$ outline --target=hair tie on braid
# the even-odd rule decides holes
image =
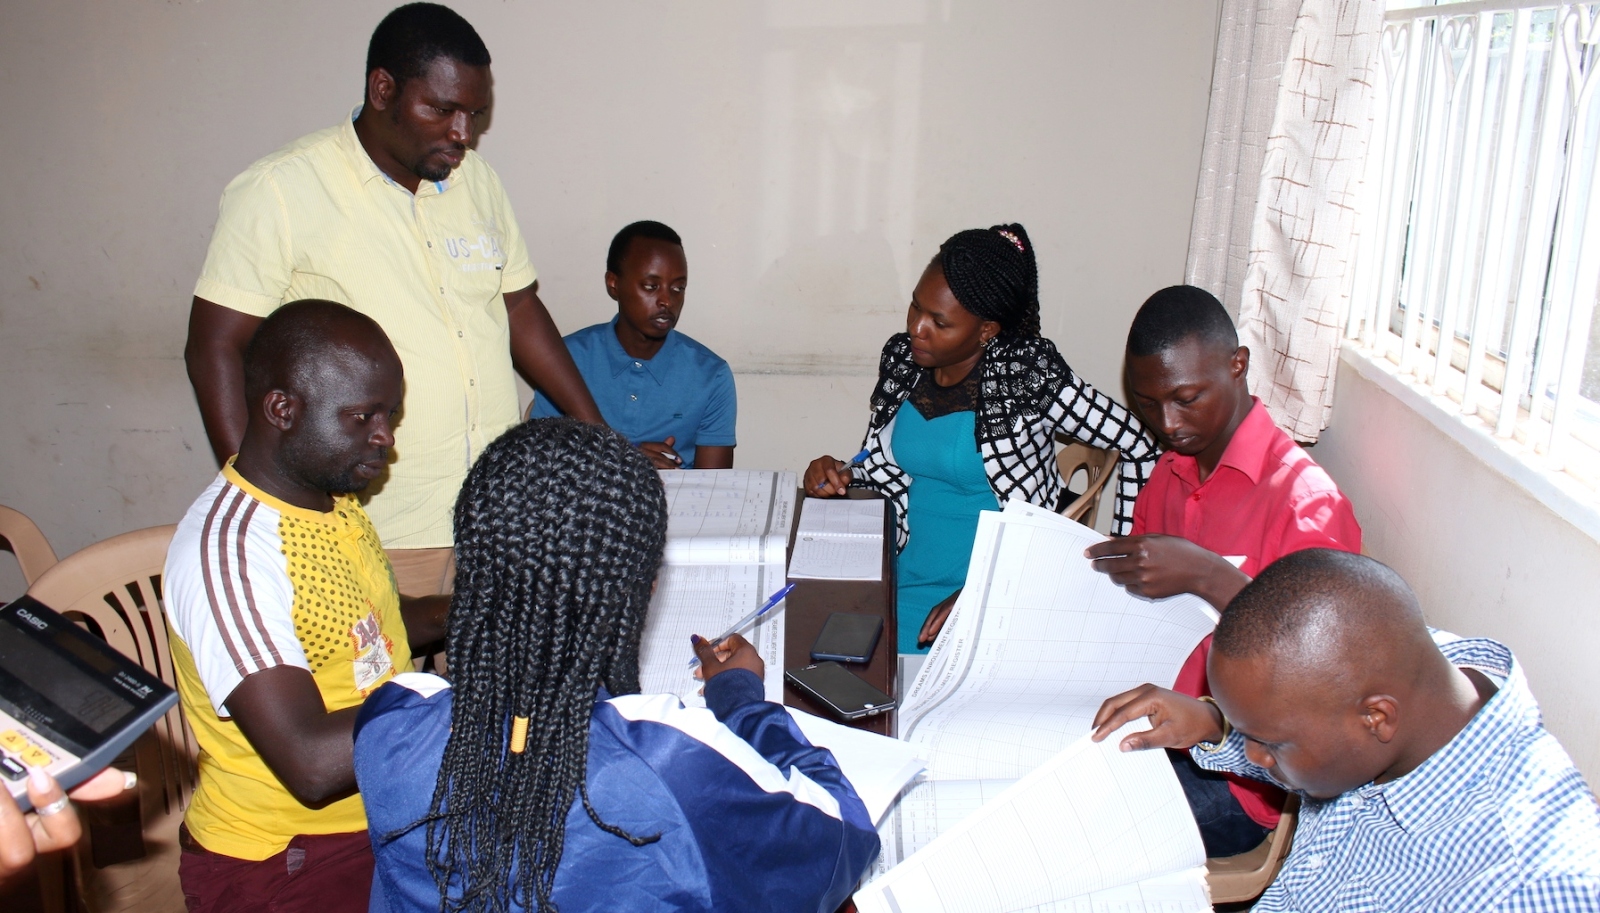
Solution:
[[[972,229],[956,233],[940,247],[939,259],[945,278],[957,300],[975,316],[1000,323],[1003,335],[1037,337],[1040,331],[1037,262],[1024,226],[1013,223],[985,229]]]

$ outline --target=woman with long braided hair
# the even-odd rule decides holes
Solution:
[[[355,763],[377,859],[373,911],[728,910],[835,910],[879,849],[867,812],[827,751],[807,744],[781,706],[763,700],[761,657],[738,635],[716,648],[698,637],[692,646],[704,669],[707,710],[686,709],[674,696],[639,696],[639,642],[665,542],[666,508],[662,484],[646,457],[609,429],[563,418],[535,420],[513,428],[486,449],[467,477],[455,513],[457,577],[450,615],[448,658],[452,682],[422,674],[401,675],[367,699],[356,725]]]
[[[1059,431],[1089,445],[1120,450],[1113,531],[1124,536],[1131,527],[1133,503],[1158,457],[1156,444],[1135,415],[1075,375],[1050,340],[1041,337],[1037,263],[1031,239],[1020,223],[961,231],[946,241],[921,275],[907,313],[906,332],[892,336],[883,349],[860,473],[829,455],[811,462],[803,482],[808,496],[842,496],[850,485],[876,490],[894,501],[898,523],[898,644],[901,655],[925,652],[943,615],[928,621],[931,609],[963,585],[980,512],[1015,497],[1056,510],[1065,489],[1055,458],[1055,436]]]

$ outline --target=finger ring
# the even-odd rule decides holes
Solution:
[[[37,814],[45,817],[52,816],[61,812],[69,805],[69,798],[63,794],[60,798],[36,809]]]

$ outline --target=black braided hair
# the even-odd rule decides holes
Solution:
[[[1000,323],[1002,336],[1037,337],[1041,334],[1037,262],[1031,241],[1022,225],[1014,223],[983,229],[970,229],[958,233],[942,244],[938,256],[945,278],[958,301],[975,316]]]
[[[561,417],[516,425],[487,448],[470,471],[458,500],[454,517],[457,573],[449,620],[448,660],[454,688],[451,734],[445,749],[427,821],[427,864],[441,894],[441,911],[556,910],[550,895],[564,847],[566,817],[576,797],[597,826],[637,846],[655,841],[659,836],[636,837],[599,819],[585,788],[590,718],[599,686],[615,694],[638,693],[640,635],[665,544],[666,506],[662,483],[643,454],[610,429]],[[509,752],[513,717],[529,720],[524,751]]]

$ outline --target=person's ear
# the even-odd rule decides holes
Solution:
[[[391,73],[382,67],[375,67],[367,76],[367,103],[376,111],[387,111],[393,104],[398,94],[398,85]]]
[[[984,320],[980,325],[979,334],[980,342],[985,345],[1000,334],[1002,328],[998,322],[990,320]]]
[[[1250,359],[1250,352],[1248,347],[1240,345],[1230,357],[1230,377],[1235,380],[1247,378]]]
[[[299,397],[286,391],[275,389],[268,392],[263,398],[262,411],[267,423],[280,432],[287,432],[294,428],[302,411],[303,404]]]
[[[1384,694],[1370,695],[1362,700],[1360,710],[1362,727],[1381,743],[1388,744],[1397,736],[1399,725],[1398,701],[1392,696]]]
[[[608,270],[605,274],[605,284],[608,296],[614,301],[619,301],[618,285],[621,278],[616,274]]]

